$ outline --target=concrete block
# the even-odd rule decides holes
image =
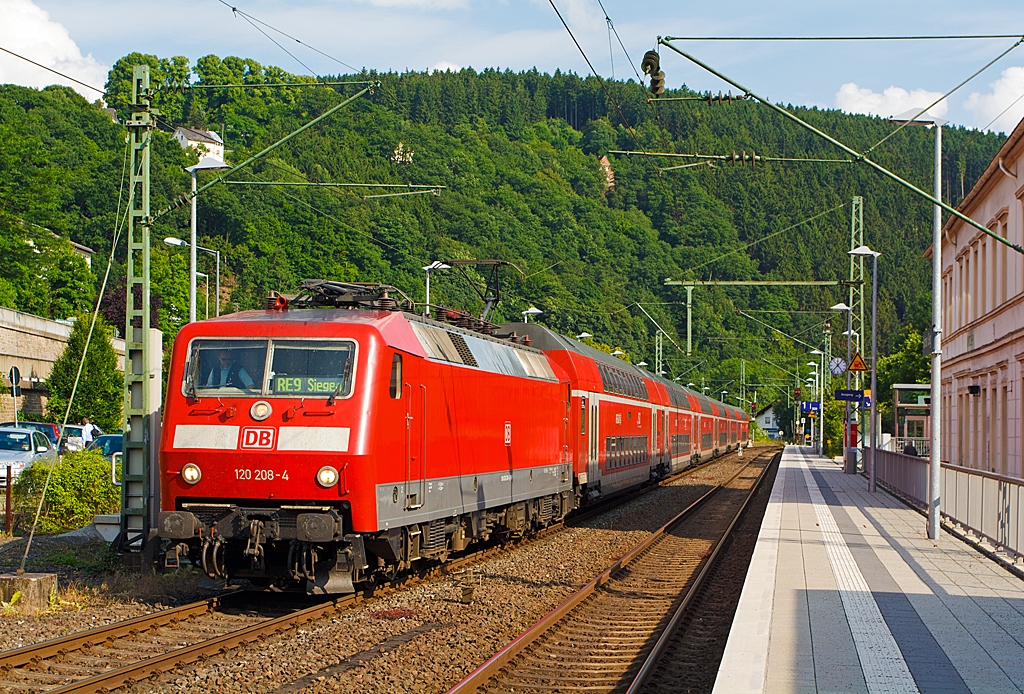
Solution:
[[[120,531],[120,514],[105,514],[95,516],[93,524],[99,535],[107,542],[113,542],[116,538]]]
[[[21,575],[7,574],[0,575],[0,599],[14,611],[23,614],[31,615],[45,610],[50,606],[51,596],[56,597],[57,587],[57,575],[50,573],[26,573]]]

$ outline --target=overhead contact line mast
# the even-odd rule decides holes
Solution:
[[[365,82],[362,89],[266,148],[225,172],[197,190],[181,196],[169,207],[154,215],[151,211],[150,159],[153,133],[159,113],[152,107],[151,101],[155,91],[150,84],[150,69],[148,65],[133,66],[131,116],[127,123],[130,139],[130,215],[126,264],[127,297],[125,335],[126,364],[123,408],[125,415],[121,526],[117,544],[119,552],[136,555],[148,550],[156,523],[156,514],[159,508],[159,483],[156,477],[157,453],[160,431],[161,373],[161,344],[159,334],[151,332],[150,230],[157,219],[190,201],[199,194],[255,162],[364,95],[373,93],[380,82]]]

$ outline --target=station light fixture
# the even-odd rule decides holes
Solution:
[[[644,367],[648,366],[648,363],[644,361],[641,361],[637,363],[636,366],[640,367]]]
[[[621,350],[617,349],[611,353],[611,356],[620,356],[625,354],[625,352]]]
[[[577,341],[578,340],[582,340],[588,338],[594,338],[592,337],[594,336],[587,332],[582,332],[576,336]]]
[[[543,311],[531,305],[528,309],[522,312],[524,319],[524,323],[529,323],[529,316],[535,316],[539,315],[543,313]]]

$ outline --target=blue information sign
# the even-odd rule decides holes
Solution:
[[[864,399],[864,392],[861,390],[848,390],[840,389],[835,391],[835,400],[858,402]]]
[[[808,401],[802,401],[801,404],[801,412],[807,413],[810,412],[820,412],[821,408],[820,402]]]

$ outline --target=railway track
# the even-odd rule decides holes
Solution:
[[[737,522],[777,454],[775,449],[763,452],[721,484],[711,489],[650,537],[630,551],[450,690],[449,694],[576,691],[637,693],[650,675],[716,559],[719,549]]]
[[[46,692],[50,694],[114,690],[160,676],[212,656],[295,629],[338,613],[366,600],[393,592],[438,575],[458,571],[508,549],[506,544],[484,548],[414,575],[402,577],[376,590],[341,597],[311,606],[288,609],[279,603],[269,607],[253,607],[253,594],[240,591],[13,650],[0,653],[0,692]],[[569,524],[576,525],[646,493],[651,487],[630,494],[568,519]],[[670,484],[718,463],[733,463],[734,453],[683,471],[661,481],[658,486]],[[559,523],[529,537],[528,541],[538,540],[562,529],[565,524]]]

